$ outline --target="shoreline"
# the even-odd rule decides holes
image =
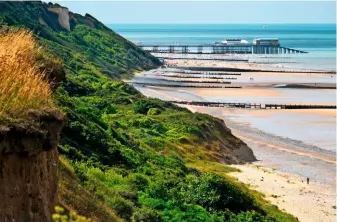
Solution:
[[[279,163],[273,164],[266,158],[260,159],[257,155],[258,161],[241,165],[229,165],[240,170],[240,172],[229,173],[229,175],[246,184],[252,189],[259,191],[265,194],[265,199],[269,201],[283,210],[295,216],[302,222],[322,222],[333,221],[336,215],[334,209],[336,197],[336,181],[334,184],[321,182],[316,179],[311,177],[309,185],[305,184],[307,175],[297,173],[278,168]],[[280,144],[276,147],[268,139],[265,141],[258,138],[248,138],[250,133],[242,132],[242,127],[233,127],[233,123],[227,119],[223,119],[225,123],[231,130],[234,135],[244,141],[253,151],[255,156],[261,152],[265,153],[272,158],[280,157],[278,153],[282,153],[288,158],[291,156],[303,156],[302,160],[314,158],[317,160],[311,163],[323,161],[327,164],[335,165],[336,161],[332,155],[326,155],[308,151],[301,153],[297,152],[293,149],[287,148],[285,144]],[[204,111],[195,106],[185,105],[181,107],[187,108],[193,112],[200,112],[210,114],[215,117],[222,118],[214,113],[207,112],[208,107],[204,107]],[[263,137],[268,137],[255,129],[251,129]],[[257,147],[262,144],[262,147]]]
[[[331,221],[335,218],[336,182],[336,152],[335,148],[336,142],[331,135],[336,130],[331,128],[336,125],[336,115],[335,110],[290,110],[286,109],[278,110],[242,109],[184,105],[179,105],[195,112],[205,113],[217,118],[222,119],[235,136],[244,141],[253,151],[258,161],[251,164],[240,165],[235,167],[241,169],[240,173],[229,174],[245,184],[251,184],[251,188],[266,194],[266,198],[283,210],[296,216],[302,222],[324,222]],[[321,73],[283,72],[273,72],[267,67],[264,71],[242,72],[233,83],[243,85],[242,89],[194,88],[177,88],[134,85],[136,89],[146,96],[173,101],[206,101],[224,102],[228,101],[235,102],[264,104],[268,103],[275,104],[324,104],[335,105],[335,87],[336,75],[332,75],[326,72]],[[190,60],[186,61],[180,60],[181,66],[191,66],[197,64],[202,67],[210,64],[215,67],[247,68],[247,64],[231,63],[219,61],[196,61]],[[134,77],[133,81],[139,81],[153,83],[173,80],[176,78],[166,79],[158,75],[166,69],[158,69],[145,72]],[[309,185],[305,183],[307,176],[311,181]],[[291,87],[276,87],[287,84]],[[327,89],[315,87],[332,87]],[[310,210],[313,206],[316,210]],[[253,66],[248,64],[249,69]]]
[[[309,144],[303,143],[302,141],[291,139],[292,138],[278,136],[268,132],[263,131],[252,126],[246,122],[235,121],[228,116],[231,112],[231,108],[224,108],[204,107],[188,105],[178,105],[188,109],[193,112],[198,112],[208,114],[221,119],[225,122],[226,126],[230,128],[233,134],[237,137],[241,139],[251,147],[260,164],[264,166],[277,168],[283,172],[301,175],[304,177],[308,176],[307,169],[293,168],[288,168],[288,160],[294,158],[300,162],[298,163],[291,163],[295,166],[300,167],[302,162],[315,162],[316,165],[321,164],[321,168],[326,170],[327,166],[336,166],[336,151],[331,151]],[[336,179],[335,170],[331,170],[329,176],[334,178],[325,182],[331,186],[336,186],[335,177]],[[321,175],[313,175],[309,176],[317,180],[322,179],[322,183],[324,179],[319,176]],[[279,159],[271,159],[273,155],[278,156]],[[239,113],[245,112],[244,110]]]

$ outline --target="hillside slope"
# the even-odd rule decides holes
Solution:
[[[59,152],[63,155],[60,167],[60,203],[67,208],[100,221],[116,221],[120,219],[129,221],[296,221],[292,216],[283,213],[261,199],[259,194],[252,193],[246,188],[227,177],[225,173],[234,169],[227,167],[222,163],[239,163],[256,160],[253,153],[242,141],[234,137],[222,121],[199,113],[194,114],[167,102],[145,98],[132,87],[115,79],[138,70],[154,68],[161,64],[158,60],[107,28],[90,15],[83,16],[70,12],[66,8],[40,2],[0,2],[0,23],[10,26],[19,26],[33,30],[43,49],[59,58],[62,62],[66,71],[66,79],[55,93],[55,101],[67,116],[69,122],[62,132]],[[238,154],[243,152],[247,153],[244,157]]]

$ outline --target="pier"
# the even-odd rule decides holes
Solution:
[[[178,104],[191,105],[202,106],[215,107],[219,107],[240,108],[248,108],[267,109],[336,109],[336,105],[320,105],[292,104],[266,104],[246,103],[225,102],[218,102],[198,101],[168,101],[170,102]]]
[[[307,52],[300,50],[285,47],[278,45],[233,45],[211,44],[152,44],[139,44],[137,45],[146,51],[157,53],[172,53],[195,54],[288,54],[303,53],[307,53]]]

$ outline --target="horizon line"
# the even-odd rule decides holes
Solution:
[[[145,23],[139,22],[129,22],[123,23],[125,22],[117,23],[112,23],[104,22],[104,24],[113,25],[125,24],[136,25],[142,24],[151,25],[161,25],[165,24],[172,25],[170,24],[179,25],[228,25],[226,24],[233,25],[243,24],[246,25],[273,25],[282,24],[297,25],[295,24],[303,25],[308,24],[308,25],[312,24],[319,25],[319,24],[326,25],[337,25],[337,23],[284,23],[280,22],[270,23],[170,23],[166,22],[160,23],[155,23],[143,22]]]

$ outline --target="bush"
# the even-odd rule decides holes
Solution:
[[[255,209],[255,205],[253,199],[247,194],[242,192],[240,189],[230,182],[225,180],[220,176],[216,174],[212,173],[205,173],[200,176],[188,175],[186,183],[182,183],[180,194],[187,203],[191,203],[200,205],[212,211],[217,210],[229,209],[234,212],[239,212],[243,210]]]
[[[134,210],[134,205],[131,201],[123,199],[124,198],[118,197],[112,197],[114,198],[110,198],[107,200],[109,205],[113,208],[120,217],[126,220],[130,220]]]
[[[82,182],[84,182],[88,180],[88,178],[87,173],[88,169],[85,163],[81,162],[75,162],[74,165],[74,170],[76,174],[81,181]]]
[[[147,113],[147,115],[158,115],[162,112],[157,108],[150,108]]]
[[[143,114],[147,114],[150,109],[157,108],[158,111],[154,111],[156,112],[161,111],[158,109],[163,109],[162,104],[165,103],[161,101],[156,99],[140,99],[133,103],[133,108],[136,113]]]
[[[133,214],[131,220],[133,222],[158,222],[162,221],[162,219],[160,215],[155,211],[151,209],[147,208],[139,208],[141,209],[137,209]]]
[[[148,178],[144,175],[139,173],[133,173],[135,174],[130,174],[127,179],[130,184],[135,186],[137,189],[138,190],[142,191],[148,186],[149,182]]]
[[[83,216],[77,215],[75,212],[71,211],[70,210],[69,215],[65,214],[65,210],[61,207],[56,206],[55,209],[55,214],[52,215],[52,218],[54,222],[92,222],[92,220]]]

